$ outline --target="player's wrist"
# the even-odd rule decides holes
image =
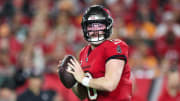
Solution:
[[[81,82],[81,84],[85,86],[85,87],[89,87],[89,85],[91,78],[87,77],[84,77]]]

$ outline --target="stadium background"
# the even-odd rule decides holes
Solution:
[[[180,101],[180,93],[174,94],[173,91],[180,92],[180,82],[178,81],[180,77],[177,71],[180,69],[179,65],[180,49],[180,0],[0,0],[0,101],[15,101],[29,86],[29,79],[34,75],[40,75],[43,83],[40,87],[34,83],[34,89],[41,87],[40,91],[48,91],[47,96],[43,98],[51,97],[51,101],[79,101],[70,90],[65,89],[60,82],[56,71],[58,62],[58,60],[62,59],[65,54],[72,54],[77,56],[80,50],[86,43],[83,39],[82,32],[80,24],[82,15],[85,10],[89,5],[96,4],[101,4],[110,9],[111,12],[114,19],[114,24],[112,38],[118,38],[127,42],[129,46],[129,62],[132,70],[133,90],[133,101],[166,101]]]

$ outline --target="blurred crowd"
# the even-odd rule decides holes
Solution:
[[[71,54],[77,57],[81,48],[87,44],[83,37],[80,23],[83,13],[90,5],[97,4],[103,5],[110,10],[114,19],[113,33],[111,38],[118,38],[127,42],[129,46],[129,61],[132,72],[133,90],[133,94],[132,101],[180,101],[180,23],[180,0],[0,0],[0,101],[79,101],[77,97],[73,94],[71,90],[65,88],[59,80],[57,73],[57,68],[58,60],[62,59],[67,54]]]

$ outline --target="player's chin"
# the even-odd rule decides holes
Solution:
[[[97,46],[104,42],[104,40],[99,40],[97,41],[91,41],[90,44],[94,46]]]

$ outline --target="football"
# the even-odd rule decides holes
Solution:
[[[71,73],[70,73],[65,70],[70,69],[68,67],[68,63],[70,63],[70,59],[74,59],[74,56],[70,55],[66,55],[62,61],[62,63],[60,65],[58,73],[59,75],[60,80],[66,88],[71,88],[75,85],[76,81],[74,77]]]

